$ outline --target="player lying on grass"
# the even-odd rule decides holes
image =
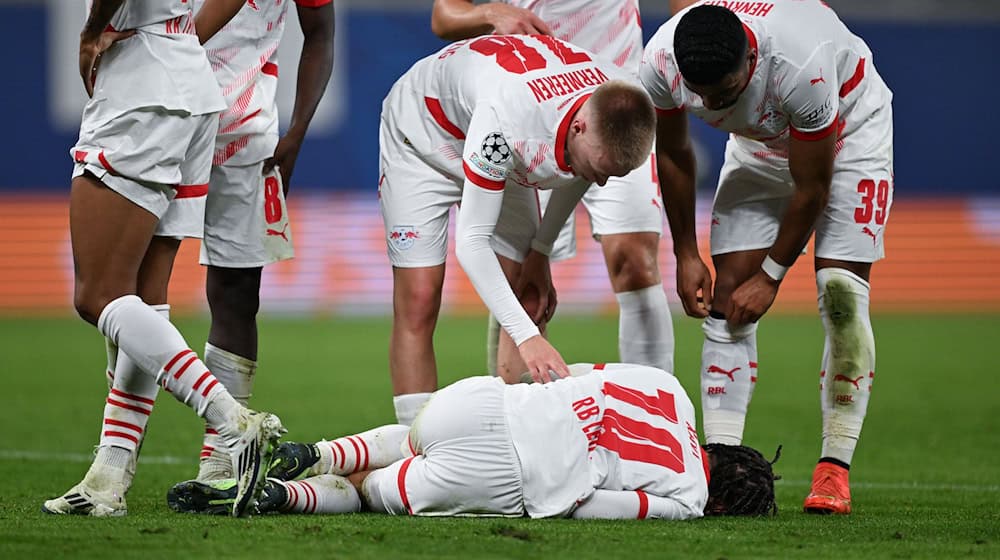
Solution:
[[[265,492],[256,507],[259,513],[347,513],[364,509],[398,515],[689,519],[709,515],[767,515],[775,513],[772,464],[754,449],[740,446],[698,444],[694,407],[675,376],[655,368],[629,364],[576,364],[570,367],[574,376],[551,383],[506,385],[496,377],[475,377],[462,380],[435,393],[411,427],[387,425],[359,434],[314,444],[284,443],[275,454]],[[168,491],[168,504],[178,512],[226,513],[235,494],[233,480],[208,484],[188,480]]]

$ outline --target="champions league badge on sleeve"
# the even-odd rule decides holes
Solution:
[[[388,240],[392,246],[398,250],[402,251],[410,249],[413,245],[416,239],[420,239],[420,235],[413,226],[394,226],[388,235]]]
[[[511,151],[503,135],[499,132],[492,132],[484,140],[482,144],[481,149],[483,156],[488,162],[496,165],[500,165],[508,161],[511,156]]]

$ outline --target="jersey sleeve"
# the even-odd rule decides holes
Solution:
[[[791,137],[801,140],[817,140],[825,137],[836,129],[839,105],[837,68],[832,50],[825,46],[817,49],[803,66],[783,83],[789,89],[781,93],[784,107],[789,119]]]
[[[464,186],[456,229],[456,256],[471,282],[483,301],[517,345],[540,333],[537,327],[531,320],[517,299],[501,268],[491,242],[501,210],[506,179],[513,165],[513,154],[501,129],[494,109],[488,105],[476,107],[467,130],[463,158]]]
[[[702,517],[682,504],[670,498],[652,495],[639,490],[617,490],[597,489],[589,498],[578,506],[572,513],[572,518],[585,519],[656,519],[683,520]]]
[[[649,94],[658,113],[678,111],[684,109],[683,104],[673,97],[679,87],[680,73],[671,71],[673,63],[670,59],[669,50],[662,47],[662,40],[659,33],[651,39],[644,52],[639,71],[639,77],[643,86]],[[675,74],[675,78],[669,78],[670,74]]]
[[[332,0],[294,0],[296,5],[311,8],[315,8],[330,4],[334,1]]]

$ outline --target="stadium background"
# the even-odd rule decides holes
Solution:
[[[873,48],[876,66],[895,93],[895,200],[886,235],[888,258],[875,270],[874,310],[1000,310],[1000,209],[991,136],[998,123],[992,109],[994,92],[1000,90],[1000,75],[983,62],[1000,48],[1000,2],[829,0],[831,5]],[[262,295],[264,312],[327,314],[385,314],[389,309],[391,284],[376,196],[378,111],[385,91],[412,62],[445,44],[429,31],[429,1],[337,1],[337,58],[333,81],[297,163],[290,203],[298,258],[266,270]],[[66,197],[71,164],[67,149],[75,142],[84,95],[76,69],[77,40],[85,3],[66,0],[0,1],[0,15],[7,44],[16,46],[17,55],[5,57],[6,134],[0,142],[7,164],[0,178],[0,314],[70,314],[72,267],[68,236]],[[613,312],[615,307],[599,246],[588,238],[589,223],[578,218],[578,258],[555,267],[562,312]],[[187,243],[177,263],[171,298],[178,312],[205,310],[202,269],[196,264],[197,243]],[[707,232],[707,211],[721,158],[724,136],[695,123],[700,152],[699,231]],[[780,293],[776,311],[803,311],[816,306],[811,270],[805,258]],[[452,256],[444,301],[446,311],[482,311],[481,303]],[[300,35],[293,20],[282,50],[280,95],[286,123]],[[668,15],[665,2],[642,2],[644,30],[647,38]],[[670,242],[663,243],[661,265],[668,297],[675,300]]]

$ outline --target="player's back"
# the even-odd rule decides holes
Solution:
[[[184,0],[125,0],[111,19],[110,26],[117,30],[126,30],[142,28],[147,31],[154,32],[161,31],[165,34],[173,29],[165,23],[184,16],[190,12],[191,6]],[[92,0],[88,0],[88,13],[92,4]]]
[[[703,452],[698,443],[694,407],[675,376],[656,368],[627,364],[596,364],[591,373],[542,385],[515,385],[507,388],[506,405],[511,436],[522,467],[525,508],[534,517],[564,515],[596,488],[615,490],[640,490],[653,495],[672,498],[687,507],[693,517],[701,516],[707,497],[707,478]]]
[[[642,54],[642,30],[637,0],[502,0],[506,3],[532,11],[548,24],[555,37],[593,52],[601,59],[609,61],[633,74],[637,73]]]

